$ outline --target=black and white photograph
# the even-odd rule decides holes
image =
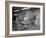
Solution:
[[[9,7],[9,16],[10,14],[9,19],[9,34],[16,34],[14,35],[19,34],[21,35],[26,34],[32,34],[30,35],[34,34],[38,34],[43,33],[43,6],[42,5],[38,5],[26,4],[21,4],[15,3],[17,4],[10,4]]]
[[[5,32],[6,32],[5,36],[7,37],[11,36],[9,37],[13,37],[26,36],[31,36],[44,35],[45,33],[45,11],[44,13],[45,9],[45,4],[44,3],[40,3],[30,2],[21,2],[17,1],[19,2],[15,1],[10,1],[6,2],[6,3],[5,7],[6,5],[5,10],[6,14],[5,15],[6,19],[5,17]]]
[[[40,30],[40,8],[32,7],[14,7],[13,5],[12,10],[12,31],[22,31],[35,30]]]

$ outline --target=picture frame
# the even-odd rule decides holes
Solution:
[[[5,2],[5,37],[19,37],[19,36],[35,36],[35,35],[45,35],[45,4],[44,3],[34,3],[34,2],[19,2],[19,1],[7,1]],[[11,25],[12,25],[12,20],[11,19],[14,18],[11,16],[13,12],[12,12],[12,7],[18,8],[18,7],[32,7],[35,10],[34,8],[40,8],[41,10],[40,10],[41,12],[40,12],[41,15],[39,16],[42,17],[40,19],[42,19],[40,23],[42,24],[40,25],[41,31],[39,31],[37,30],[37,31],[21,31],[19,30],[19,31],[16,31],[14,30],[14,33],[11,31],[12,30]],[[19,4],[17,5],[17,4]],[[30,5],[28,6],[28,5]],[[17,7],[17,6],[19,6]]]

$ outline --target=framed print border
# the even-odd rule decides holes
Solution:
[[[44,35],[45,33],[45,3],[39,3],[29,2],[25,2],[13,1],[5,1],[5,37],[14,37],[25,36],[31,36],[40,35]],[[43,33],[35,33],[23,34],[9,34],[9,23],[10,19],[9,21],[9,14],[10,16],[9,12],[9,8],[10,4],[16,4],[17,3],[22,4],[20,3],[25,4],[37,5],[42,5],[43,7]]]

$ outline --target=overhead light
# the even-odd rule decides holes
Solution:
[[[29,7],[21,9],[22,10],[26,10],[31,8],[32,7]]]

